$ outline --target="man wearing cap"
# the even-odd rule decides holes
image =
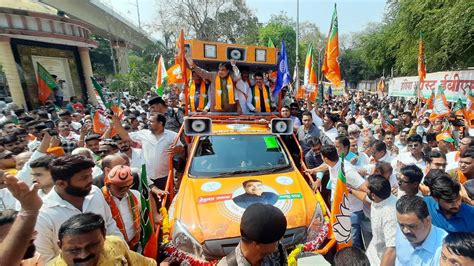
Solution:
[[[165,129],[177,132],[179,131],[184,120],[184,115],[181,109],[172,107],[168,107],[166,103],[162,97],[157,96],[157,97],[152,98],[148,101],[150,113],[160,113],[164,115],[166,119],[166,124]],[[176,96],[169,96],[172,97],[178,97]]]
[[[219,261],[218,266],[249,266],[253,265],[270,266],[280,266],[287,265],[287,253],[280,241],[283,237],[286,230],[287,222],[285,217],[281,210],[271,205],[257,203],[248,207],[244,212],[242,216],[240,225],[241,239],[235,250]]]
[[[134,182],[130,167],[123,165],[118,165],[111,170],[105,180],[105,186],[101,188],[103,195],[111,210],[112,216],[125,239],[131,250],[137,251],[140,237],[140,209],[141,211],[140,193],[136,190],[130,189]]]
[[[447,132],[442,132],[436,136],[437,146],[438,150],[443,153],[446,154],[453,150],[454,148],[454,140],[451,135]]]

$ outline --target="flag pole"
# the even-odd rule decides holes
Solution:
[[[296,86],[296,90],[298,90],[300,86],[299,73],[299,0],[297,0],[297,8],[296,27],[296,59],[295,63],[296,67],[296,80],[295,84]]]

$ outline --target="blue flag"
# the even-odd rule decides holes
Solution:
[[[281,90],[284,86],[288,86],[292,81],[291,75],[289,70],[287,54],[286,52],[284,40],[282,38],[282,41],[280,53],[277,66],[278,66],[277,74],[277,78],[275,88],[273,92],[273,97],[275,97]]]
[[[328,96],[331,97],[332,97],[332,90],[331,86],[329,86],[328,91]]]

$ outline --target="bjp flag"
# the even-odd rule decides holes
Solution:
[[[38,98],[41,103],[44,103],[49,97],[57,87],[57,85],[54,79],[46,69],[38,62],[37,63],[37,69],[38,77],[37,75],[38,93]]]
[[[444,91],[441,87],[441,85],[439,85],[438,90],[438,92],[434,99],[433,104],[433,111],[431,114],[429,120],[433,121],[437,119],[444,118],[450,115],[450,110]]]
[[[329,81],[334,84],[338,87],[340,85],[341,81],[340,69],[338,61],[339,54],[338,35],[338,22],[337,17],[336,4],[334,10],[332,17],[331,24],[329,33],[325,50],[325,54],[322,67],[322,72]]]
[[[109,122],[103,111],[99,109],[98,111],[97,109],[93,115],[93,129],[94,133],[99,134],[101,135],[105,133],[109,126]]]
[[[337,251],[345,247],[352,246],[352,241],[351,230],[352,226],[351,221],[351,211],[349,206],[349,202],[348,198],[349,194],[347,187],[346,180],[344,172],[344,156],[342,156],[341,165],[338,175],[332,208],[330,220],[331,221],[332,229],[333,234],[336,240]]]

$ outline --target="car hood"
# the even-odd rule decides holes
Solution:
[[[302,176],[296,170],[283,173],[264,175],[203,179],[185,178],[172,206],[170,218],[179,220],[198,242],[202,243],[207,240],[234,237],[240,236],[240,219],[246,207],[257,202],[275,205],[286,215],[288,229],[309,225],[317,203],[317,198]],[[254,180],[253,186],[254,190],[249,190],[247,194],[243,187],[243,183],[250,180]]]

